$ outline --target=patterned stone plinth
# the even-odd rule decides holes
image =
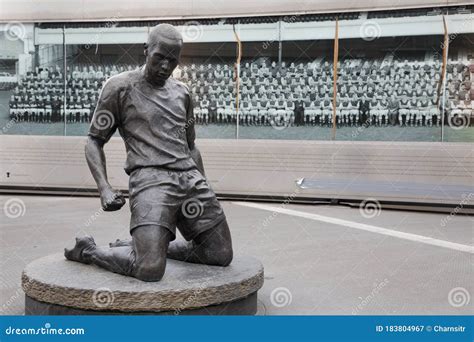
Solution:
[[[22,276],[22,286],[26,295],[25,308],[25,315],[126,314],[172,314],[251,315],[257,312],[257,291],[263,286],[263,267],[258,260],[248,257],[235,257],[231,265],[227,267],[209,266],[168,260],[165,276],[158,282],[146,282],[112,273],[97,267],[66,260],[62,254],[55,254],[37,260],[27,265]]]

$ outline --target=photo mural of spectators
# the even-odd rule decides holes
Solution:
[[[382,59],[349,58],[339,61],[336,109],[336,126],[358,126],[362,125],[381,126],[397,125],[406,126],[440,126],[440,116],[437,104],[437,88],[440,81],[441,65],[438,61],[401,61],[386,57]],[[280,66],[276,61],[244,61],[241,66],[239,124],[251,126],[277,125],[294,126],[333,126],[333,66],[330,60],[318,59],[301,63],[283,61]],[[90,123],[101,87],[108,78],[121,72],[136,69],[138,65],[76,65],[67,68],[66,107],[64,109],[64,88],[62,70],[57,66],[38,68],[26,74],[14,89],[9,102],[10,117],[19,121],[43,123],[63,121],[70,123]],[[235,69],[232,63],[183,64],[173,75],[188,85],[193,95],[196,124],[235,124],[237,120],[235,97]],[[451,60],[447,70],[447,95],[446,112],[448,120],[462,115],[467,116],[472,123],[474,93],[472,85],[473,65]]]

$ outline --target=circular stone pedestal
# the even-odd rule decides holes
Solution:
[[[168,259],[165,275],[160,282],[144,282],[137,279],[116,274],[91,265],[86,265],[66,260],[62,254],[55,254],[37,260],[27,265],[22,276],[22,286],[26,295],[25,308],[25,315],[138,314],[171,315],[191,314],[202,315],[254,315],[257,310],[257,291],[263,286],[263,267],[258,260],[248,257],[236,257],[228,267],[221,267],[187,263]]]

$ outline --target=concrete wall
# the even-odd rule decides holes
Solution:
[[[244,140],[214,140],[198,140],[198,145],[202,153],[208,179],[217,193],[229,196],[285,197],[359,199],[376,198],[381,201],[448,204],[455,205],[474,206],[474,151],[469,143],[363,142]],[[66,189],[69,194],[96,188],[87,166],[84,155],[85,137],[8,136],[0,136],[0,189],[23,187],[35,189]],[[125,155],[124,145],[120,138],[113,138],[106,146],[107,166],[110,182],[115,188],[128,190],[128,179],[123,170]]]

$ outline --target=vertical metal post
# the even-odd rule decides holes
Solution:
[[[281,68],[282,58],[282,23],[281,18],[278,22],[278,64]]]
[[[444,37],[443,56],[443,60],[441,80],[442,93],[441,116],[440,114],[441,120],[441,142],[444,142],[444,127],[445,117],[446,95],[446,84],[447,64],[448,60],[449,42],[449,37],[447,25],[445,17],[443,15]],[[437,105],[439,102],[439,88],[438,91],[438,98]]]
[[[442,89],[442,112],[441,119],[442,117],[441,130],[441,142],[444,142],[444,120],[446,101],[446,70],[445,68],[444,75]],[[446,53],[448,53],[449,47],[449,45],[446,49]]]
[[[239,108],[240,106],[239,102],[240,88],[240,67],[242,52],[242,46],[240,38],[235,29],[235,25],[233,25],[233,29],[235,38],[237,42],[237,58],[235,68],[236,76],[235,80],[236,98],[236,139],[239,139],[239,125],[240,115]],[[240,23],[238,23],[239,27],[240,29]]]
[[[332,116],[333,120],[332,131],[331,139],[335,141],[336,133],[336,123],[337,117],[336,113],[337,97],[337,78],[338,66],[337,68],[338,60],[338,47],[339,49],[338,40],[338,19],[336,16],[335,29],[334,51],[333,64],[333,111]]]
[[[65,29],[65,25],[63,25],[63,77],[63,86],[64,84],[63,91],[63,101],[64,121],[64,136],[68,135],[67,134],[67,131],[66,122],[67,120],[66,115],[66,111],[67,97],[66,99],[67,93],[67,63],[66,58],[67,50],[66,46]]]

